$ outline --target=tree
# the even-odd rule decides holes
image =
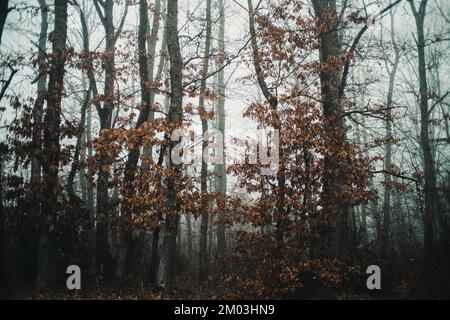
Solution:
[[[51,285],[54,280],[55,274],[56,252],[56,244],[55,225],[57,220],[58,210],[58,199],[57,194],[59,186],[58,177],[58,170],[60,163],[60,137],[61,105],[64,87],[65,62],[67,58],[66,46],[67,32],[67,2],[63,0],[55,0],[55,20],[52,42],[52,59],[48,87],[48,92],[46,97],[47,105],[44,121],[45,125],[44,134],[43,152],[46,156],[42,163],[43,169],[43,178],[46,195],[42,203],[42,211],[44,215],[44,219],[41,223],[41,231],[39,247],[38,285],[44,287]]]
[[[114,0],[104,0],[106,1],[93,0],[96,10],[105,32],[105,43],[104,62],[105,78],[103,100],[103,105],[97,110],[100,120],[100,135],[105,134],[111,129],[112,121],[112,117],[115,101],[115,61],[116,43],[121,32],[128,12],[128,2],[126,5],[118,29],[115,29],[113,16],[114,4]],[[109,214],[110,210],[109,205],[108,185],[109,165],[108,156],[104,151],[100,151],[100,156],[97,186],[97,230],[96,237],[97,263],[99,270],[103,267],[105,278],[110,279],[113,275],[113,259],[111,255],[108,239],[109,226]]]
[[[219,52],[219,60],[217,66],[219,70],[218,77],[218,128],[224,140],[222,146],[219,145],[218,152],[222,151],[222,155],[225,150],[224,146],[225,136],[225,81],[224,77],[225,57],[225,25],[226,21],[225,12],[224,0],[218,0],[220,17],[219,18],[219,34],[218,38]],[[222,164],[216,164],[214,169],[215,175],[215,190],[220,193],[222,197],[226,197],[226,161],[224,156],[224,160]],[[219,222],[217,226],[217,250],[219,255],[225,253],[226,249],[226,236],[223,212],[220,212],[218,218],[219,218]]]
[[[432,286],[434,262],[434,218],[437,212],[438,200],[436,190],[436,175],[431,143],[430,138],[430,112],[428,104],[429,96],[427,78],[425,47],[426,46],[425,39],[424,25],[426,14],[427,0],[421,0],[421,1],[418,9],[413,1],[409,2],[415,19],[417,31],[417,37],[416,42],[418,54],[418,67],[420,103],[420,145],[422,150],[424,171],[424,229],[423,274],[425,281],[428,282],[427,287]]]
[[[400,63],[400,49],[395,38],[394,20],[394,16],[391,12],[390,18],[391,17],[390,23],[391,27],[391,39],[394,51],[394,57],[390,71],[388,66],[387,57],[385,57],[386,68],[389,73],[389,84],[386,105],[386,118],[385,122],[386,132],[386,143],[384,168],[385,172],[383,208],[383,219],[381,239],[381,256],[386,257],[390,240],[391,216],[391,197],[392,183],[390,171],[392,171],[392,147],[394,138],[392,133],[393,111],[394,106],[393,99],[395,81],[399,63]]]
[[[339,21],[336,6],[336,0],[315,0],[312,2],[317,21],[322,21],[318,23],[319,35],[319,40],[320,62],[324,65],[324,69],[320,74],[321,88],[323,104],[323,113],[328,122],[330,134],[337,134],[336,143],[336,150],[340,148],[344,138],[344,125],[343,110],[340,93],[341,87],[341,73],[342,67],[339,61],[342,54],[341,41],[338,29]],[[335,196],[341,188],[339,178],[332,172],[339,168],[340,164],[330,157],[325,157],[325,171],[329,174],[325,178],[323,197],[329,199],[325,203],[325,212],[334,215],[331,221],[329,233],[329,244],[332,253],[336,256],[341,256],[345,241],[347,211],[340,206]]]
[[[166,215],[162,253],[161,266],[158,284],[163,287],[166,293],[172,291],[176,252],[176,242],[179,217],[179,202],[177,192],[177,184],[175,182],[180,173],[180,165],[174,165],[172,158],[172,151],[176,143],[170,140],[168,156],[168,168],[172,171],[167,180],[167,206],[170,210]],[[168,117],[168,124],[174,129],[182,125],[182,111],[183,95],[182,72],[183,64],[178,34],[178,0],[168,0],[167,7],[167,20],[166,24],[167,32],[167,43],[170,65],[170,86],[171,90],[170,99],[170,107]],[[170,139],[171,133],[170,131],[168,137]]]
[[[208,165],[204,158],[204,154],[207,149],[208,140],[203,138],[202,145],[201,181],[202,204],[201,227],[200,231],[199,254],[199,280],[201,281],[207,279],[207,270],[208,264],[207,245],[208,219],[209,218],[208,209],[207,185]],[[205,47],[203,64],[202,69],[202,77],[199,95],[199,104],[198,108],[201,120],[203,137],[205,137],[208,130],[208,114],[205,107],[205,100],[208,71],[209,69],[209,60],[211,45],[211,31],[212,27],[211,10],[211,0],[207,0],[206,5],[206,26]]]

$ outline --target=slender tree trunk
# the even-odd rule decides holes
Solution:
[[[387,108],[385,125],[387,142],[386,143],[384,167],[385,173],[383,208],[382,237],[380,240],[381,250],[381,257],[386,258],[389,250],[391,215],[391,185],[392,183],[390,171],[392,166],[392,142],[393,138],[392,131],[392,120],[393,98],[394,88],[397,70],[400,60],[400,52],[395,40],[394,31],[394,19],[391,13],[391,30],[392,40],[394,47],[395,56],[392,68],[389,73],[389,84],[386,108]]]
[[[424,204],[424,244],[423,271],[424,281],[428,284],[426,285],[430,290],[433,285],[434,251],[434,217],[437,212],[437,204],[439,200],[437,196],[436,183],[436,174],[430,138],[430,117],[428,105],[428,88],[426,67],[424,22],[426,13],[427,0],[421,0],[419,9],[417,10],[413,1],[410,2],[411,7],[414,15],[417,29],[417,39],[416,39],[418,54],[418,68],[420,91],[420,145],[422,150],[424,170],[424,193],[425,197]]]
[[[95,274],[96,256],[96,233],[95,222],[94,197],[94,190],[93,181],[94,171],[90,165],[88,168],[88,179],[85,178],[86,186],[86,203],[90,215],[88,225],[89,241],[89,245],[91,272]],[[88,158],[92,159],[93,155],[93,149],[91,144],[88,143],[92,141],[92,106],[91,104],[87,107],[86,114],[86,121],[83,150],[86,149],[86,153],[83,152],[83,157],[87,156]],[[83,50],[87,56],[90,50],[89,30],[86,18],[83,10],[85,10],[85,4],[83,1],[83,8],[79,8],[80,21],[82,26],[83,42]],[[92,96],[97,96],[98,92],[95,79],[92,61],[87,58],[86,63],[88,67],[86,74],[88,78],[88,85],[91,90]],[[98,110],[100,109],[100,105],[97,101],[95,104]]]
[[[207,251],[207,242],[208,220],[209,216],[208,212],[207,187],[207,169],[208,165],[204,158],[204,154],[207,147],[208,141],[203,138],[202,145],[201,183],[202,203],[202,209],[199,246],[199,280],[203,281],[207,279],[208,260]],[[198,108],[202,125],[202,133],[204,136],[208,129],[208,121],[206,117],[205,101],[206,85],[209,66],[209,59],[211,44],[211,0],[206,0],[206,30],[204,58],[203,62],[202,79],[200,87],[199,107]]]
[[[162,1],[162,6],[160,0],[156,0],[155,5],[153,22],[151,31],[151,35],[147,40],[147,46],[149,54],[148,67],[151,86],[150,91],[150,96],[151,104],[153,105],[157,91],[155,90],[158,86],[159,82],[161,79],[166,62],[167,33],[167,29],[165,26],[161,42],[160,60],[154,77],[154,67],[156,56],[155,57],[158,33],[160,22],[166,9],[166,1]],[[152,146],[144,148],[143,153],[143,158],[141,164],[144,171],[149,170],[149,166],[147,162],[152,159]],[[151,121],[154,119],[154,112],[150,112],[148,120]]]
[[[156,286],[157,282],[157,277],[160,260],[159,253],[159,246],[160,228],[157,227],[153,230],[152,239],[150,264],[148,276],[149,282],[152,286]],[[161,46],[160,59],[156,74],[152,81],[156,84],[159,82],[166,67],[167,32],[167,28],[164,22],[164,28]],[[152,157],[152,147],[143,149],[143,157],[141,165],[144,171],[149,170],[148,162]],[[157,2],[155,2],[155,16],[157,13],[160,19],[167,10],[166,5],[166,1],[162,1],[162,8],[156,11],[159,7]],[[156,36],[148,40],[147,45],[150,51],[150,55],[155,54],[156,42]],[[152,33],[154,36],[155,30],[159,28],[159,23],[156,28],[155,19],[153,22]],[[157,91],[152,88],[151,93],[152,101],[153,101]],[[165,105],[168,110],[169,100],[166,96]],[[151,112],[149,120],[152,120],[155,113]],[[154,67],[149,63],[149,69]],[[149,73],[153,76],[153,70]],[[160,215],[157,219],[161,219]],[[148,61],[151,62],[152,58]]]
[[[46,218],[41,226],[41,237],[39,247],[38,280],[37,282],[39,287],[45,287],[53,284],[56,271],[56,243],[55,226],[57,221],[58,203],[57,193],[59,194],[58,172],[60,153],[60,140],[61,105],[64,83],[65,48],[67,35],[67,1],[63,0],[55,0],[55,19],[53,35],[53,62],[51,66],[48,89],[47,108],[44,121],[45,125],[44,132],[44,143],[43,148],[45,156],[45,161],[43,161],[43,174],[45,189],[45,196],[42,202],[42,210],[45,214]]]
[[[168,168],[173,171],[171,175],[167,180],[167,203],[168,213],[165,218],[165,225],[161,264],[161,271],[159,277],[159,283],[166,293],[172,291],[176,252],[176,241],[179,216],[179,204],[177,198],[177,187],[175,183],[176,177],[180,175],[180,166],[173,163],[171,158],[172,150],[177,142],[171,142],[168,154]],[[171,95],[170,108],[168,116],[168,124],[177,127],[182,126],[182,109],[183,95],[182,72],[183,64],[178,34],[178,0],[168,0],[167,11],[167,44],[170,63],[170,75]]]
[[[66,187],[68,194],[72,201],[78,202],[78,198],[76,195],[74,188],[74,182],[76,174],[78,170],[80,158],[80,153],[84,152],[83,147],[83,140],[85,127],[86,117],[86,112],[90,105],[91,89],[90,85],[85,94],[84,99],[81,108],[81,115],[78,127],[77,141],[76,143],[74,157],[70,171],[67,180],[67,185]]]
[[[219,35],[218,39],[219,53],[220,58],[216,66],[221,70],[218,74],[218,118],[219,116],[218,129],[225,140],[225,76],[223,68],[225,61],[225,11],[224,0],[218,0],[219,6],[219,12],[220,16],[219,21]],[[215,165],[215,190],[220,193],[222,197],[226,197],[226,175],[225,171],[226,167],[226,158],[224,155],[223,160],[223,164],[219,164]],[[226,250],[225,225],[223,221],[225,217],[223,212],[219,212],[217,226],[216,230],[217,234],[217,254],[220,255],[224,254]],[[222,155],[225,151],[224,144],[222,144]]]
[[[115,30],[113,13],[114,11],[114,0],[103,0],[105,1],[94,0],[94,4],[105,31],[105,39],[104,66],[105,74],[103,107],[97,106],[100,120],[100,136],[107,133],[112,126],[112,117],[115,101],[114,89],[115,83],[115,46],[128,11],[128,3],[126,4],[125,11],[117,31]],[[110,219],[111,221],[108,189],[109,171],[110,162],[106,153],[100,150],[99,161],[99,167],[97,185],[97,216],[96,243],[97,269],[103,271],[105,280],[112,280],[114,273],[114,261],[112,255],[109,241]],[[90,78],[92,82],[92,74]]]
[[[134,129],[139,129],[149,118],[152,111],[152,102],[150,88],[151,77],[149,71],[153,72],[149,67],[149,58],[153,60],[155,56],[149,57],[146,47],[146,42],[150,35],[147,33],[149,28],[148,13],[148,4],[146,0],[139,1],[139,15],[138,46],[139,66],[141,97],[141,102],[139,115]],[[119,260],[126,264],[118,268],[118,270],[124,270],[128,274],[134,273],[139,261],[140,249],[138,243],[144,239],[135,239],[127,226],[127,230],[121,240],[125,245],[123,254],[127,256]],[[125,168],[124,178],[125,196],[129,198],[133,196],[134,192],[133,188],[131,184],[134,180],[138,162],[140,155],[141,146],[135,146],[129,153]],[[123,223],[129,225],[132,213],[126,205],[122,205],[122,215]],[[158,16],[156,20],[160,20]]]
[[[158,284],[158,271],[160,267],[159,244],[159,239],[161,231],[160,227],[156,227],[153,232],[152,247],[152,252],[150,270],[150,284],[155,287]],[[164,102],[165,112],[168,113],[170,108],[170,98],[167,94]],[[164,161],[164,157],[160,155],[157,165],[162,165]],[[168,65],[163,68],[165,69],[164,73],[168,73]],[[159,221],[162,221],[162,214],[158,214]],[[164,32],[164,34],[167,34],[167,26]],[[162,74],[162,70],[157,72]],[[159,274],[161,277],[161,272]],[[163,42],[163,44],[167,42]],[[160,64],[160,66],[164,64]]]
[[[37,98],[33,107],[33,121],[32,142],[33,148],[31,162],[31,183],[32,187],[36,192],[32,192],[31,209],[36,216],[41,215],[42,189],[42,173],[41,175],[42,165],[41,161],[43,153],[42,152],[42,145],[43,125],[42,121],[44,101],[45,101],[47,75],[46,55],[48,24],[48,8],[45,0],[39,0],[41,20],[39,39],[38,45],[39,77],[37,85]],[[46,244],[46,232],[40,228],[39,235],[39,243]],[[46,283],[40,283],[43,287]],[[42,263],[46,259],[42,259]]]
[[[31,164],[31,183],[39,183],[41,179],[41,164],[40,160],[42,143],[42,111],[45,97],[44,96],[46,88],[46,68],[45,59],[47,43],[48,23],[48,8],[45,0],[39,0],[41,16],[41,23],[38,46],[39,76],[40,76],[37,85],[37,98],[34,105],[33,116],[34,123],[32,136],[32,140],[34,148]]]
[[[88,205],[87,186],[86,174],[86,170],[85,168],[81,168],[78,172],[78,176],[80,189],[81,193],[81,198],[85,206],[89,209]],[[81,163],[85,163],[86,159],[86,150],[87,146],[86,135],[86,118],[85,121],[85,125],[82,130],[83,130],[83,133],[81,138],[80,155],[80,161]],[[86,91],[86,85],[85,81],[84,79],[83,81],[83,86]],[[87,115],[87,111],[86,109],[86,113]]]
[[[108,239],[110,216],[108,189],[108,178],[109,174],[108,167],[107,155],[100,154],[100,159],[97,186],[97,230],[96,237],[97,261],[99,269],[102,269],[106,280],[112,279],[113,273],[113,259],[110,250],[111,250]],[[114,85],[115,45],[113,38],[114,36],[113,13],[113,0],[105,0],[105,22],[104,24],[106,36],[105,61],[105,81],[104,96],[105,98],[103,107],[100,111],[99,117],[100,119],[100,135],[104,134],[107,130],[111,128],[112,114],[114,106]]]

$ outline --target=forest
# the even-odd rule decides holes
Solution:
[[[132,299],[147,300],[200,299],[349,300],[450,299],[450,1],[439,0],[0,0],[0,291],[3,299]],[[369,286],[370,269],[378,273],[375,288]]]

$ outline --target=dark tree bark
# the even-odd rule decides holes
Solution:
[[[426,15],[427,0],[421,0],[418,10],[413,1],[410,1],[411,8],[415,19],[417,31],[417,37],[416,41],[418,53],[418,71],[420,91],[420,144],[422,151],[424,170],[424,236],[423,269],[423,276],[429,290],[433,286],[434,272],[433,273],[434,263],[434,218],[437,213],[438,200],[436,186],[436,174],[430,138],[430,115],[428,103],[428,90],[425,49],[425,40],[424,23]]]
[[[333,214],[327,233],[329,248],[332,254],[336,256],[341,255],[344,246],[345,238],[346,221],[348,212],[339,206],[335,195],[341,188],[339,180],[333,172],[337,170],[340,165],[336,160],[326,156],[324,160],[325,165],[323,194],[324,204],[324,211]],[[335,131],[340,131],[339,136],[335,138],[336,150],[344,142],[344,135],[343,131],[344,125],[342,116],[343,112],[341,102],[340,86],[341,82],[341,68],[332,69],[328,66],[325,70],[320,72],[321,89],[323,108],[323,114],[326,118],[329,132],[333,135]],[[338,30],[339,19],[336,9],[336,0],[313,0],[312,3],[316,17],[322,21],[325,14],[329,13],[336,19],[319,35],[320,47],[319,51],[321,63],[326,65],[341,57],[342,52],[340,36]],[[320,21],[318,27],[325,28]]]
[[[149,119],[152,112],[152,100],[150,88],[150,73],[149,62],[149,58],[153,60],[153,57],[149,57],[146,47],[147,38],[151,35],[147,33],[149,29],[148,12],[148,4],[146,0],[139,1],[139,17],[138,42],[139,70],[140,80],[141,102],[139,115],[134,128],[138,129]],[[132,234],[128,228],[121,240],[124,247],[124,258],[119,260],[124,262],[126,266],[118,266],[118,270],[123,270],[127,274],[134,273],[138,265],[140,248],[138,243],[143,241],[143,239],[136,239]],[[131,184],[134,179],[139,158],[141,151],[139,146],[135,146],[129,153],[125,167],[124,179],[125,193],[125,197],[132,197],[134,193]],[[122,208],[122,218],[127,225],[131,217],[132,213],[125,204]]]
[[[32,141],[34,150],[31,162],[31,182],[35,184],[41,182],[41,164],[40,160],[42,144],[42,118],[43,106],[45,98],[46,82],[46,75],[47,67],[45,62],[46,58],[47,37],[48,29],[48,8],[45,0],[39,0],[40,11],[41,15],[41,22],[38,46],[39,54],[38,52],[39,70],[37,89],[37,97],[33,109],[33,117],[34,123],[32,137]]]
[[[90,47],[89,30],[86,17],[83,10],[86,8],[81,8],[77,1],[74,0],[75,5],[78,6],[80,21],[82,28],[83,48],[85,63],[87,67],[85,71],[88,81],[88,91],[91,91],[91,97],[98,96],[98,92],[97,85],[94,73],[94,68],[92,59],[90,57]],[[90,265],[91,263],[93,273],[95,273],[96,255],[96,231],[95,224],[94,191],[93,183],[91,178],[94,174],[93,170],[90,166],[88,172],[89,179],[86,179],[86,204],[90,215],[88,225],[90,256]],[[87,148],[87,157],[92,159],[93,153],[93,149],[91,145],[85,145],[91,141],[92,121],[92,110],[90,104],[86,110],[86,118],[85,120],[86,124],[83,131],[85,131],[84,140],[82,149]],[[98,112],[102,108],[99,102],[95,100],[94,104]]]
[[[97,109],[100,120],[100,135],[105,134],[112,126],[112,115],[115,103],[115,94],[114,90],[115,80],[115,46],[124,24],[128,9],[128,2],[117,31],[115,29],[113,16],[114,4],[114,0],[103,0],[105,1],[94,0],[94,4],[105,31],[105,50],[104,67],[105,73],[104,96],[103,106]],[[97,270],[103,270],[105,280],[111,280],[114,274],[114,263],[108,238],[109,233],[110,213],[108,189],[109,172],[107,170],[109,163],[107,154],[99,154],[99,167],[97,185],[97,227],[96,232]]]
[[[43,180],[45,187],[45,196],[42,202],[42,211],[45,218],[41,225],[41,236],[39,246],[38,278],[37,281],[39,287],[45,287],[53,284],[56,271],[56,243],[55,226],[57,218],[58,206],[58,170],[60,159],[60,137],[61,105],[64,83],[66,53],[65,49],[67,34],[67,1],[63,0],[55,0],[55,21],[52,42],[53,42],[52,61],[50,69],[50,73],[47,97],[47,106],[44,121],[45,126],[44,131],[44,136],[43,151],[46,158],[42,161],[43,171]]]
[[[39,66],[37,88],[37,97],[33,106],[33,114],[32,143],[33,148],[31,158],[31,175],[30,180],[33,191],[31,197],[31,209],[34,215],[41,215],[42,189],[42,167],[41,158],[43,154],[42,151],[43,125],[42,121],[44,101],[45,102],[47,74],[46,54],[48,25],[48,8],[45,0],[39,0],[41,20],[38,47],[38,62]],[[44,231],[40,231],[40,237],[44,242],[45,233]]]
[[[1,44],[2,36],[5,24],[6,24],[7,16],[9,12],[9,5],[8,7],[9,0],[0,0],[0,46]]]
[[[382,238],[380,239],[381,249],[381,257],[386,258],[388,253],[390,240],[391,216],[391,187],[392,181],[390,172],[392,165],[392,141],[393,137],[392,132],[392,121],[393,97],[395,80],[398,67],[400,60],[400,50],[397,45],[394,34],[394,19],[391,13],[391,37],[394,48],[395,57],[390,71],[389,69],[389,84],[386,107],[386,115],[385,126],[387,142],[386,141],[385,156],[385,161],[384,165],[385,175],[384,196],[383,203],[383,221],[381,231]],[[386,66],[388,68],[387,63]]]
[[[159,277],[159,284],[163,287],[165,292],[172,291],[176,252],[176,241],[179,216],[179,204],[177,198],[177,188],[175,182],[176,177],[180,175],[181,167],[173,163],[171,158],[172,150],[177,142],[170,142],[170,146],[168,154],[168,168],[172,170],[172,174],[167,180],[167,203],[168,213],[165,218],[165,230],[162,250],[161,269]],[[167,11],[167,43],[170,65],[170,75],[171,95],[170,108],[168,116],[168,124],[174,127],[181,126],[182,122],[182,109],[183,95],[182,72],[183,65],[178,34],[178,0],[168,0]]]

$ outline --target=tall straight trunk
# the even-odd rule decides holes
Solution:
[[[41,160],[43,155],[42,150],[43,126],[42,122],[44,101],[45,101],[47,75],[46,54],[47,43],[48,23],[48,8],[45,0],[39,0],[41,21],[38,48],[39,77],[37,85],[37,97],[33,107],[33,117],[32,142],[33,148],[31,160],[31,184],[36,191],[42,189],[41,183],[42,181],[42,165]],[[40,214],[42,196],[37,192],[32,192],[31,209],[36,216]],[[43,249],[47,237],[46,232],[40,228],[39,235],[39,242],[42,243]],[[41,263],[45,263],[43,258]],[[45,285],[45,283],[41,283],[41,285]]]
[[[151,111],[151,106],[152,102],[151,98],[149,85],[152,77],[149,72],[153,73],[153,68],[149,68],[149,58],[153,60],[155,56],[149,56],[146,47],[146,39],[150,36],[147,32],[149,23],[148,18],[148,4],[146,0],[142,0],[139,4],[139,13],[140,21],[138,35],[139,72],[140,76],[141,104],[141,109],[135,127],[137,129],[149,118]],[[140,155],[140,147],[135,147],[129,153],[125,168],[124,183],[126,184],[132,182],[135,176],[136,168]],[[155,14],[154,21],[159,21],[159,17]],[[127,194],[129,196],[133,195],[131,189]]]
[[[392,181],[390,172],[392,164],[392,141],[393,137],[392,132],[392,119],[393,99],[393,95],[396,76],[397,71],[400,60],[400,52],[395,40],[394,31],[394,18],[391,12],[391,38],[393,43],[395,56],[392,68],[389,73],[389,85],[387,97],[385,126],[387,142],[386,143],[384,164],[385,176],[383,208],[383,218],[381,231],[383,236],[380,240],[381,257],[386,258],[389,249],[391,216],[391,187]]]
[[[168,212],[165,218],[165,225],[161,264],[161,271],[159,275],[159,285],[164,288],[165,293],[172,291],[176,252],[176,242],[180,205],[177,199],[177,187],[175,181],[176,177],[180,175],[181,170],[179,165],[174,164],[171,157],[172,151],[177,142],[170,142],[170,146],[168,154],[168,168],[173,172],[167,179],[167,204]],[[170,108],[168,116],[168,122],[170,126],[178,127],[182,125],[182,109],[183,95],[182,72],[183,64],[178,34],[178,0],[168,0],[167,9],[167,43],[170,65],[170,84],[171,88],[170,101]],[[168,137],[170,140],[170,133]]]
[[[430,138],[430,115],[428,105],[428,89],[425,50],[425,41],[424,24],[426,13],[427,0],[421,0],[419,9],[417,9],[413,1],[410,2],[411,7],[414,15],[417,29],[417,39],[416,39],[418,54],[418,69],[420,92],[420,144],[422,151],[424,170],[424,241],[423,273],[424,279],[430,287],[432,286],[434,257],[434,217],[437,212],[437,204],[439,200],[437,196],[436,183],[436,175]]]
[[[192,261],[192,254],[193,254],[192,250],[193,238],[192,240],[193,235],[192,228],[192,216],[189,212],[185,215],[186,219],[187,239],[187,248],[188,260],[191,261]],[[188,166],[185,166],[185,176],[189,176]]]
[[[207,251],[207,242],[208,220],[209,216],[208,212],[207,187],[207,169],[208,165],[204,158],[204,153],[207,148],[208,141],[203,138],[202,145],[201,183],[202,202],[201,207],[202,212],[201,217],[200,237],[199,246],[199,280],[202,281],[207,279],[208,260]],[[205,96],[209,66],[209,59],[211,44],[211,0],[207,0],[206,5],[206,28],[205,47],[203,65],[201,85],[200,84],[199,110],[202,126],[202,130],[203,136],[208,131],[208,121],[206,117],[205,100]]]
[[[86,198],[85,202],[87,206],[89,214],[89,219],[87,229],[88,234],[89,232],[89,250],[90,256],[89,258],[92,272],[95,273],[94,267],[95,269],[96,243],[95,212],[94,207],[94,188],[92,178],[94,176],[94,172],[91,166],[89,166],[87,171],[89,179],[85,178],[84,179],[86,186]],[[86,115],[84,133],[82,161],[86,156],[92,160],[93,155],[93,149],[91,144],[88,143],[92,140],[92,105],[89,104],[86,111]],[[79,14],[82,27],[83,43],[83,50],[87,57],[88,53],[89,55],[90,47],[89,30],[88,23],[83,10],[85,10],[85,3],[83,0],[83,8],[79,7]],[[91,91],[92,96],[97,96],[98,94],[93,64],[91,60],[86,58],[86,63],[88,69],[86,73],[88,80],[88,86]],[[100,108],[100,104],[96,101],[95,105],[98,111]]]
[[[147,121],[150,116],[152,106],[151,94],[149,86],[151,79],[149,72],[149,58],[154,60],[154,57],[149,57],[146,47],[146,42],[150,35],[148,33],[149,26],[148,15],[148,2],[145,0],[139,1],[139,18],[138,41],[139,72],[140,78],[141,101],[140,110],[135,127],[137,130]],[[126,264],[123,266],[118,266],[118,270],[124,270],[127,274],[134,273],[139,263],[139,257],[141,249],[138,244],[144,239],[135,239],[128,227],[126,233],[121,237],[124,247],[123,253],[125,256],[118,260]],[[130,184],[134,181],[138,161],[140,156],[140,147],[136,145],[129,153],[125,167],[124,179],[125,197],[132,197],[134,193],[133,187]],[[133,214],[126,205],[122,205],[122,217],[127,225]]]
[[[221,70],[218,74],[218,120],[218,129],[221,133],[223,138],[225,141],[225,89],[224,68],[223,68],[225,61],[225,11],[224,0],[218,0],[219,6],[219,12],[220,16],[219,21],[219,34],[218,38],[219,54],[219,60],[216,67]],[[222,164],[216,164],[214,169],[215,173],[215,191],[219,193],[222,197],[226,197],[226,158],[224,155]],[[225,253],[226,249],[225,226],[223,222],[224,218],[224,213],[219,211],[218,218],[219,222],[216,229],[217,235],[217,252],[220,256]],[[225,150],[223,141],[223,145],[218,147],[222,149],[222,155]]]
[[[88,108],[87,113],[85,138],[86,142],[86,153],[88,158],[93,158],[93,152],[92,147],[89,143],[92,138],[92,108]],[[87,179],[87,202],[88,208],[91,213],[92,221],[91,221],[93,228],[94,224],[94,188],[91,179]],[[88,177],[92,177],[93,173],[91,168],[88,168]]]
[[[87,185],[86,173],[86,169],[85,168],[81,168],[78,172],[78,176],[80,189],[81,193],[81,198],[86,207],[88,207]],[[82,129],[83,131],[81,139],[80,154],[80,162],[83,163],[86,161],[86,150],[87,146],[86,135],[86,119],[85,120],[85,124],[83,128]],[[83,77],[83,89],[85,90],[87,89],[84,74]],[[86,111],[86,116],[87,118],[87,109]]]
[[[47,43],[48,23],[48,8],[45,0],[39,0],[41,19],[40,31],[38,44],[39,78],[37,85],[37,98],[33,108],[33,119],[34,123],[32,135],[32,142],[34,149],[31,161],[31,183],[39,183],[41,179],[41,162],[40,160],[42,144],[42,117],[45,89],[46,91],[46,67],[45,60]]]
[[[161,43],[161,52],[158,67],[155,76],[153,76],[154,70],[154,62],[156,50],[156,44],[160,21],[166,11],[166,1],[162,1],[162,7],[160,1],[155,1],[155,9],[151,33],[151,37],[147,41],[147,46],[150,58],[148,61],[149,74],[152,83],[157,83],[161,79],[166,63],[166,55],[165,51],[167,46],[167,27],[164,25],[163,35]],[[149,266],[148,277],[149,283],[153,286],[155,286],[157,281],[157,276],[160,258],[159,257],[159,242],[160,230],[158,226],[153,231],[152,238],[150,264]],[[146,171],[150,169],[148,162],[152,157],[152,148],[148,147],[143,149],[143,158],[141,162],[142,169]],[[153,85],[150,92],[152,104],[155,98],[156,91]],[[148,120],[153,120],[154,116],[154,112],[150,112]],[[169,105],[168,99],[166,97],[165,106]]]
[[[96,241],[97,259],[98,268],[103,271],[106,280],[111,279],[113,275],[113,262],[108,239],[109,225],[109,214],[108,179],[109,173],[104,169],[108,166],[107,155],[100,155],[100,159],[97,186],[97,224]],[[106,37],[105,60],[105,79],[104,96],[105,98],[103,107],[100,111],[99,117],[100,119],[100,135],[111,128],[112,114],[114,106],[114,76],[115,54],[115,44],[113,38],[114,34],[113,15],[113,0],[105,0],[105,20],[104,25]]]
[[[363,202],[360,206],[360,233],[362,245],[365,247],[368,243],[367,219],[367,204]],[[360,126],[357,122],[356,127],[356,141],[358,145],[366,144],[367,140],[364,126]],[[363,131],[363,135],[364,139],[362,141],[361,135],[361,131]],[[365,156],[369,156],[367,150]],[[362,121],[364,121],[363,118]]]
[[[97,107],[100,120],[100,135],[104,134],[112,127],[112,117],[115,99],[114,91],[115,79],[115,46],[128,11],[128,3],[126,4],[125,11],[117,31],[115,30],[113,13],[114,11],[114,0],[103,0],[105,1],[94,0],[94,4],[105,31],[105,37],[104,68],[105,74],[103,107]],[[108,190],[109,170],[110,161],[108,160],[108,156],[104,151],[100,151],[99,159],[99,167],[97,185],[97,216],[96,243],[97,269],[103,271],[105,280],[111,280],[114,274],[114,263],[109,242],[110,222],[111,221]]]
[[[338,161],[325,155],[324,164],[325,166],[323,187],[324,211],[333,214],[327,234],[330,253],[336,256],[341,256],[346,241],[347,219],[348,212],[338,204],[335,194],[340,192],[341,187],[340,182],[334,172],[340,165]],[[335,139],[335,146],[338,150],[340,144],[344,142],[344,125],[342,116],[343,110],[342,110],[340,90],[342,90],[341,85],[341,68],[334,69],[328,67],[320,72],[321,90],[323,109],[323,114],[327,120],[328,131],[332,134],[337,130],[342,132]],[[320,47],[319,51],[321,64],[329,64],[341,57],[341,41],[339,33],[336,5],[336,0],[313,0],[312,3],[316,17],[321,21],[326,14],[331,14],[335,19],[334,23],[330,23],[327,29],[319,34]]]
[[[50,74],[48,87],[47,106],[44,121],[45,126],[44,131],[44,138],[43,149],[45,158],[42,162],[43,172],[43,179],[45,187],[45,196],[42,200],[42,211],[46,214],[46,219],[41,223],[41,227],[39,249],[38,274],[37,282],[39,287],[44,287],[54,284],[56,269],[56,244],[55,225],[57,221],[58,201],[58,170],[60,159],[60,140],[61,105],[64,83],[65,48],[67,35],[67,1],[63,0],[55,0],[55,19],[53,35],[53,51],[52,49],[53,60],[50,70]]]
[[[1,44],[2,36],[8,13],[9,13],[9,4],[8,6],[9,0],[0,0],[0,46]]]
[[[159,244],[160,240],[159,241],[160,233],[160,227],[156,227],[153,232],[152,246],[152,250],[149,274],[150,283],[154,288],[158,283],[158,270],[160,267]],[[166,94],[164,104],[165,112],[168,113],[170,108],[170,96]],[[157,164],[161,166],[164,161],[164,158],[161,154]],[[167,64],[164,68],[164,73],[168,75],[168,67]],[[162,214],[158,214],[158,218],[160,222],[163,219]],[[164,34],[167,34],[167,28],[166,26]],[[160,66],[162,65],[160,61]],[[158,72],[159,73],[160,69]]]

